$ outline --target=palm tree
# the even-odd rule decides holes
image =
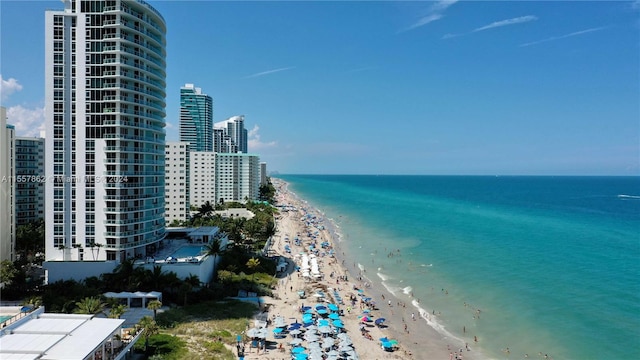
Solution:
[[[162,303],[158,300],[152,300],[147,304],[147,308],[151,310],[153,310],[154,315],[153,317],[154,321],[156,318],[158,308],[159,310],[162,306]]]
[[[253,284],[255,273],[255,268],[257,268],[260,264],[260,262],[258,258],[252,257],[251,260],[250,258],[246,264],[246,266],[251,270],[253,270],[252,278],[252,282]]]
[[[138,324],[142,329],[145,340],[145,353],[147,353],[148,349],[149,337],[158,333],[159,332],[159,328],[155,320],[148,316],[143,316],[140,320]]]
[[[104,311],[105,305],[100,298],[96,297],[86,297],[80,301],[75,303],[76,307],[74,312],[80,314],[89,314],[93,315]]]
[[[214,261],[213,270],[215,275],[215,268],[217,261],[217,257],[222,254],[226,251],[222,248],[221,241],[221,240],[217,238],[216,237],[213,241],[205,245],[205,257],[212,256],[214,257]]]
[[[207,201],[198,209],[200,217],[210,218],[214,210],[214,206],[209,202],[211,201]]]
[[[121,304],[111,307],[109,315],[110,318],[120,319],[120,315],[121,316],[126,312],[127,308],[125,305]]]

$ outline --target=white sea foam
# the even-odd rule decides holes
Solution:
[[[635,200],[640,200],[640,196],[634,195],[618,194],[620,195],[617,195],[618,198],[626,200],[632,199]]]
[[[419,266],[424,267],[431,267],[434,265],[432,264],[422,264]]]
[[[397,292],[401,289],[399,287],[395,287],[388,284],[383,281],[382,284],[385,289],[395,297]],[[377,275],[380,276],[380,274]]]
[[[413,289],[411,286],[407,286],[402,289],[404,294],[409,295],[410,295]]]
[[[365,268],[362,264],[358,263],[357,265],[360,271],[366,270],[365,269]]]
[[[377,276],[383,281],[385,281],[389,279],[389,276],[381,273],[379,272],[378,271]]]
[[[438,321],[436,317],[430,314],[423,308],[419,304],[416,299],[411,301],[412,305],[417,308],[420,317],[426,321],[428,325],[442,335],[449,338],[454,339],[461,343],[464,343],[464,339],[458,337],[454,335],[450,332]]]

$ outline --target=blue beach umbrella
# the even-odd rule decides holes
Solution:
[[[281,328],[275,328],[274,330],[273,328],[273,333],[280,333],[284,330]]]
[[[323,309],[319,309],[318,311],[317,309],[317,313],[321,315],[323,315],[327,314],[327,310]]]
[[[375,324],[378,325],[380,325],[386,321],[386,319],[384,318],[379,318],[375,320]]]
[[[295,355],[295,360],[304,360],[308,359],[308,354],[304,353],[299,353]]]
[[[316,310],[325,309],[327,309],[327,307],[323,305],[319,304],[315,306]]]
[[[333,320],[337,320],[341,317],[336,313],[331,313],[328,317]]]
[[[296,354],[303,353],[306,349],[304,347],[298,346],[299,347],[295,347],[290,351],[294,354]]]
[[[331,323],[337,328],[343,328],[344,326],[344,324],[339,320],[335,320]]]
[[[321,326],[325,326],[329,325],[329,321],[325,319],[321,319],[320,321],[319,319],[318,325]]]
[[[326,306],[330,309],[328,310],[334,311],[338,311],[339,309],[337,305],[333,304],[329,304]]]

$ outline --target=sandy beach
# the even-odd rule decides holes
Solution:
[[[303,347],[305,353],[310,353],[310,348],[321,347],[316,352],[326,358],[338,358],[327,354],[333,349],[333,354],[343,353],[351,347],[356,355],[350,358],[370,359],[478,359],[470,343],[468,350],[464,343],[454,342],[444,337],[429,326],[426,320],[416,313],[414,307],[400,302],[383,288],[376,288],[355,263],[349,261],[340,248],[340,241],[326,218],[287,189],[287,184],[281,180],[273,179],[277,192],[277,204],[281,206],[277,221],[277,232],[273,239],[270,254],[286,258],[286,268],[278,274],[279,281],[273,297],[264,298],[264,312],[261,316],[268,319],[266,340],[271,345],[261,350],[252,347],[250,342],[245,344],[244,359],[293,359],[293,347]],[[331,317],[342,322],[344,328],[334,326],[333,320],[326,315],[335,312]],[[339,311],[318,311],[317,306],[330,306]],[[392,348],[383,348],[381,338],[387,337]],[[309,321],[314,322],[312,327],[289,325]],[[303,317],[302,307],[308,307],[306,321]],[[331,347],[325,343],[334,341],[335,345]],[[279,326],[284,331],[275,330]]]

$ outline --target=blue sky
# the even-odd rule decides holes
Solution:
[[[252,136],[248,151],[259,154],[270,169],[284,173],[377,174],[441,174],[640,175],[640,2],[549,2],[481,1],[400,2],[320,1],[280,2],[148,1],[165,16],[167,24],[167,140],[178,140],[179,86],[192,82],[214,98],[214,122],[242,113]],[[43,120],[44,89],[44,10],[62,8],[60,1],[1,1],[0,6],[0,73],[2,77],[2,105],[9,108],[9,122],[16,124],[19,135],[36,135]]]

